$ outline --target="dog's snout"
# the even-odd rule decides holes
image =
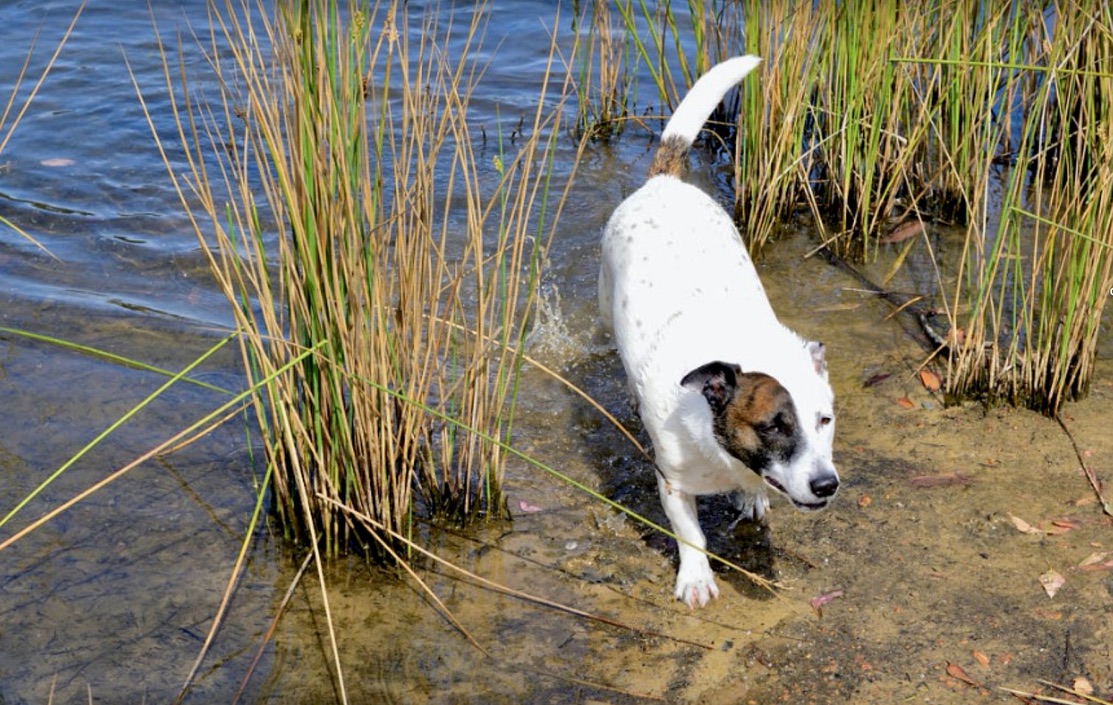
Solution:
[[[836,474],[826,474],[815,478],[810,481],[810,488],[814,495],[821,498],[827,498],[833,496],[839,488],[839,480]]]

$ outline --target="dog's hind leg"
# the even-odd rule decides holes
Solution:
[[[674,532],[678,538],[679,564],[675,590],[675,597],[691,607],[704,606],[712,599],[718,597],[719,593],[705,550],[706,540],[699,523],[695,496],[672,487],[658,472],[658,484],[661,501]]]

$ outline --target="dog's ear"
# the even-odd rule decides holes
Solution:
[[[827,373],[827,366],[825,358],[825,346],[822,342],[814,341],[807,341],[806,346],[812,358],[816,373],[825,378]]]
[[[681,380],[681,386],[701,392],[708,402],[713,412],[717,415],[722,411],[734,395],[737,384],[738,376],[742,374],[741,367],[736,364],[714,361],[701,366],[690,372]]]

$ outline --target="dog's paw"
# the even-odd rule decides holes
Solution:
[[[752,494],[737,490],[731,497],[732,503],[739,513],[729,528],[733,530],[740,521],[751,521],[758,522],[762,521],[769,507],[769,497],[763,492]]]
[[[675,593],[676,598],[684,603],[690,608],[703,607],[711,600],[719,597],[719,590],[707,559],[701,555],[702,560],[690,560],[682,563],[678,572]]]

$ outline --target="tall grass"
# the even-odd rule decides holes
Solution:
[[[176,182],[215,277],[234,310],[249,379],[274,378],[253,401],[274,475],[275,504],[282,523],[295,538],[324,544],[332,555],[359,543],[376,556],[396,555],[394,536],[411,536],[414,512],[454,520],[503,515],[502,479],[513,422],[522,343],[555,208],[548,200],[549,151],[559,133],[560,110],[536,108],[521,138],[509,145],[495,134],[489,156],[480,156],[468,117],[469,97],[482,72],[475,60],[484,28],[484,4],[465,16],[428,10],[416,31],[405,2],[278,2],[273,13],[244,1],[211,4],[214,32],[207,45],[220,99],[206,103],[198,80],[175,79],[168,59],[166,77],[187,169]],[[320,351],[277,375],[289,360],[318,345]],[[352,516],[371,516],[380,532],[352,522]],[[548,76],[539,85],[538,107],[547,103]]]
[[[1107,6],[1103,15],[1061,16],[1052,33],[1039,38],[1041,50],[1030,59],[1039,71],[1019,126],[1019,142],[1015,147],[1015,166],[1003,172],[1004,187],[999,201],[984,205],[986,229],[970,226],[965,271],[953,298],[972,309],[966,320],[953,316],[951,325],[966,325],[963,344],[951,347],[948,392],[956,396],[972,393],[987,394],[1055,413],[1063,401],[1079,397],[1087,391],[1091,376],[1101,313],[1113,282],[1113,118],[1106,97],[1113,88],[1113,16]]]
[[[573,31],[578,39],[573,54],[576,62],[575,73],[577,115],[575,128],[578,133],[593,140],[605,140],[620,132],[625,120],[629,117],[633,102],[628,43],[610,8],[611,0],[589,0],[582,9],[575,11],[573,17]],[[581,45],[578,41],[586,36],[587,40]]]
[[[922,236],[903,245],[897,263],[914,245],[931,246],[924,234],[933,221],[967,228],[959,263],[939,263],[939,299],[920,309],[930,338],[944,343],[948,368],[947,391],[951,398],[1005,399],[1055,413],[1062,401],[1083,393],[1090,379],[1099,316],[1109,291],[1113,206],[1109,201],[1111,124],[1107,99],[1113,67],[1113,12],[1106,3],[1079,1],[1050,6],[1027,1],[994,4],[970,0],[900,3],[718,2],[708,7],[668,2],[612,0],[643,63],[640,73],[657,86],[662,107],[675,105],[676,87],[691,84],[693,69],[735,54],[754,53],[766,60],[761,78],[743,83],[726,105],[731,128],[713,127],[711,145],[733,156],[735,215],[750,246],[759,250],[798,215],[810,214],[823,246],[842,257],[876,259],[893,231],[914,225]],[[937,327],[930,314],[943,316]]]

